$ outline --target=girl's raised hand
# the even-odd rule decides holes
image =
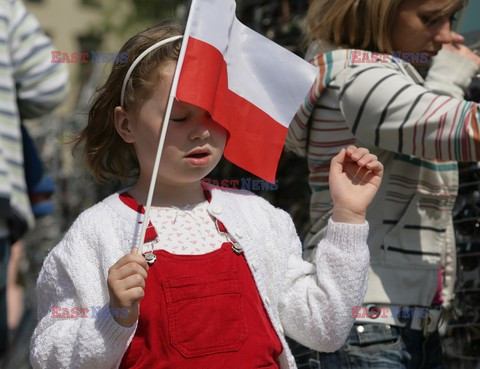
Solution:
[[[346,149],[342,149],[339,154],[332,158],[331,163],[329,177],[329,183],[331,195],[334,204],[333,209],[332,219],[337,222],[350,223],[364,223],[366,211],[368,206],[372,201],[380,186],[383,173],[383,166],[378,160],[376,156],[372,154],[365,148],[358,148],[354,146],[350,146]]]
[[[108,274],[107,283],[109,288],[110,302],[110,309],[116,312],[128,311],[128,314],[112,314],[115,320],[121,325],[125,327],[133,325],[139,317],[139,303],[144,295],[145,281],[147,277],[148,264],[143,256],[137,254],[137,250],[135,247],[130,253],[121,258],[109,269]]]

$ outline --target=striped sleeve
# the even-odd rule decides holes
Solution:
[[[51,56],[52,46],[50,40],[40,28],[38,21],[25,8],[21,1],[13,1],[13,13],[9,28],[9,37],[11,41],[11,60],[17,92],[17,96],[20,114],[24,118],[35,118],[50,112],[64,100],[68,91],[68,73],[65,65],[51,62]]]
[[[379,66],[348,68],[343,72],[343,85],[340,95],[340,108],[353,134],[366,144],[372,144],[382,149],[429,159],[465,161],[480,161],[479,107],[475,103],[436,94],[415,83],[411,78],[402,73],[400,66]]]
[[[312,87],[304,101],[299,108],[291,123],[286,137],[285,144],[286,149],[298,155],[303,157],[307,155],[307,148],[309,144],[309,126],[312,119],[312,115],[317,107],[316,104],[318,100],[330,83],[332,79],[332,53],[328,53],[315,55],[310,61],[311,64],[318,68],[318,74]],[[345,50],[345,55],[348,53]]]

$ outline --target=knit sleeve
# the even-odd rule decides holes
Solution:
[[[41,29],[39,24],[33,15],[29,13],[21,1],[15,0],[12,5],[12,16],[9,27],[9,37],[11,44],[11,59],[13,70],[13,75],[16,86],[19,111],[22,118],[35,118],[50,112],[65,99],[68,91],[68,74],[65,64],[52,63],[52,45],[50,40]]]
[[[112,314],[124,312],[111,312],[108,308],[108,290],[105,277],[98,257],[91,246],[94,239],[86,234],[88,223],[83,219],[78,219],[61,243],[54,248],[45,261],[37,282],[38,314],[39,323],[32,336],[30,356],[33,368],[113,368],[117,367],[137,327],[122,327],[113,319]]]
[[[406,154],[427,159],[465,161],[480,161],[480,112],[477,104],[434,93],[413,81],[405,71],[406,67],[401,65],[376,63],[347,68],[342,74],[343,82],[339,96],[340,108],[350,129],[359,140],[366,144],[373,145],[388,151]]]
[[[333,352],[342,346],[348,335],[353,324],[352,307],[361,305],[366,291],[369,256],[369,250],[366,242],[368,233],[368,224],[359,225],[353,224],[337,223],[330,220],[326,236],[318,245],[315,264],[308,263],[302,259],[300,243],[291,220],[288,225],[293,252],[288,261],[288,272],[286,273],[283,298],[279,306],[280,317],[286,334],[297,341],[311,348],[324,352]]]

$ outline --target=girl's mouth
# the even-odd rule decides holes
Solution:
[[[187,155],[187,158],[201,158],[205,157],[209,155],[207,152],[198,152],[200,153],[195,153]]]
[[[209,163],[211,154],[208,150],[202,149],[198,149],[191,152],[185,156],[185,158],[189,164],[190,164],[194,166],[203,166]]]

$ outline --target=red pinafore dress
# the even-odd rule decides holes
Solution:
[[[243,254],[233,251],[231,242],[225,242],[215,251],[199,255],[176,255],[163,250],[153,250],[157,260],[149,267],[145,290],[145,295],[140,304],[140,314],[136,333],[121,362],[120,368],[187,369],[279,369],[278,358],[283,348],[263,305],[251,272]],[[139,205],[125,192],[121,197],[122,201],[133,209],[144,213],[143,207]],[[146,237],[146,242],[156,239],[156,233],[153,227],[149,227]],[[225,227],[217,220],[220,231],[226,232]]]

